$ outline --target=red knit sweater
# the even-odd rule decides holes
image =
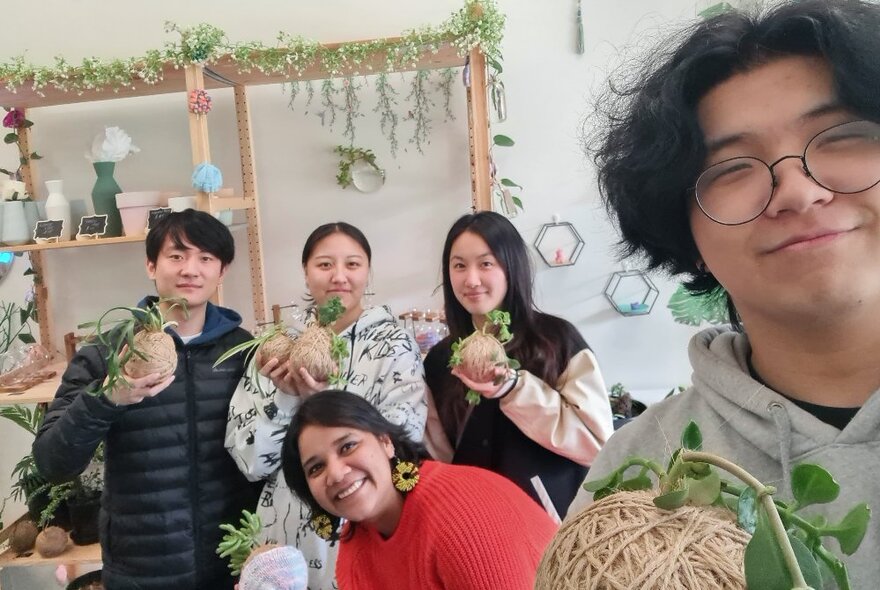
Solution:
[[[534,585],[535,573],[543,552],[556,530],[555,524],[539,506],[512,482],[494,473],[478,468],[424,461],[419,484],[406,497],[398,527],[390,538],[384,540],[376,530],[364,525],[358,525],[352,538],[341,543],[336,570],[340,590],[404,590],[408,589],[491,590],[531,590]]]

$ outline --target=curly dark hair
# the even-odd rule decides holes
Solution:
[[[693,203],[693,187],[705,164],[706,150],[696,111],[699,101],[714,87],[733,76],[787,55],[822,57],[831,68],[838,100],[847,109],[866,120],[880,121],[880,25],[880,6],[857,0],[793,0],[754,15],[733,10],[695,24],[675,37],[682,41],[664,43],[648,54],[636,71],[622,70],[623,81],[615,79],[597,102],[596,115],[586,122],[597,127],[587,134],[587,146],[597,166],[600,189],[607,211],[620,230],[622,255],[645,257],[650,269],[662,269],[673,275],[688,275],[684,285],[694,294],[705,294],[720,286],[714,276],[696,266],[699,255],[689,224],[689,211]],[[737,325],[736,311],[731,301],[729,308],[732,322]]]
[[[329,427],[347,427],[371,433],[376,436],[388,436],[395,448],[395,459],[412,462],[419,465],[429,456],[424,446],[410,439],[403,426],[395,424],[384,418],[377,408],[363,398],[352,393],[339,390],[327,390],[308,397],[299,408],[293,418],[283,441],[281,455],[282,471],[289,488],[310,508],[311,517],[326,513],[311,493],[302,465],[298,438],[306,426],[315,425]],[[350,523],[348,530],[349,534],[353,533],[355,523]]]

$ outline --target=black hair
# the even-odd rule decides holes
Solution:
[[[347,427],[370,433],[376,436],[387,436],[392,442],[395,452],[395,459],[420,464],[429,456],[423,445],[412,440],[407,434],[403,426],[395,424],[384,418],[377,408],[360,396],[342,390],[327,390],[310,396],[302,403],[293,418],[283,441],[281,456],[282,470],[288,486],[310,509],[312,516],[324,513],[324,509],[319,505],[310,491],[305,473],[303,469],[299,446],[299,437],[306,426]]]
[[[571,357],[579,350],[586,348],[586,344],[573,327],[559,331],[559,324],[570,326],[567,322],[540,312],[535,307],[533,295],[533,276],[531,262],[525,242],[513,224],[505,216],[489,211],[461,216],[448,231],[443,250],[442,271],[445,313],[451,340],[468,336],[474,329],[472,316],[455,297],[450,278],[450,256],[452,247],[457,238],[466,232],[471,232],[484,240],[504,272],[507,280],[507,290],[501,305],[502,310],[510,313],[514,339],[505,347],[509,356],[518,360],[521,366],[550,384],[556,384]]]
[[[729,11],[694,25],[677,36],[683,41],[661,44],[648,54],[629,80],[612,82],[609,90],[597,100],[597,115],[586,122],[599,127],[587,140],[598,168],[599,185],[605,205],[622,234],[622,254],[643,256],[651,269],[660,268],[674,275],[689,275],[684,284],[694,294],[703,294],[720,287],[715,276],[697,267],[699,255],[688,221],[695,182],[705,163],[706,151],[696,112],[699,101],[714,87],[733,76],[786,56],[809,56],[823,58],[830,66],[838,99],[844,107],[867,120],[880,121],[880,34],[880,7],[860,0],[806,0],[786,2],[760,14]],[[738,327],[736,310],[729,301],[730,320]]]
[[[161,219],[149,231],[146,238],[146,254],[148,261],[155,264],[167,237],[178,248],[185,248],[184,242],[188,242],[202,251],[207,252],[219,259],[223,268],[229,265],[234,260],[235,248],[234,240],[228,228],[221,222],[208,213],[192,209],[187,209],[179,212],[172,212]]]
[[[369,242],[361,230],[352,225],[342,221],[338,221],[331,223],[323,224],[311,232],[306,241],[302,253],[302,265],[306,265],[316,246],[323,239],[335,233],[341,233],[349,237],[359,244],[367,255],[368,263],[371,263],[371,248]]]

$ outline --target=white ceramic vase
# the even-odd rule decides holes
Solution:
[[[45,183],[49,192],[45,205],[46,214],[46,218],[50,220],[63,220],[63,231],[60,238],[61,241],[66,241],[70,239],[71,233],[71,216],[70,205],[63,193],[63,180],[50,180]]]
[[[2,228],[2,237],[4,245],[13,246],[26,244],[30,242],[32,237],[25,213],[24,202],[20,201],[3,201]]]

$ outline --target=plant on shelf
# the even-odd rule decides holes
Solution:
[[[35,300],[31,299],[23,308],[14,302],[6,302],[0,301],[0,354],[6,353],[14,343],[19,342],[26,344],[36,343],[32,331],[31,321],[37,321]]]
[[[41,159],[41,156],[35,151],[28,153],[22,142],[22,134],[25,129],[30,128],[33,124],[30,120],[26,119],[24,112],[16,108],[5,108],[6,114],[3,119],[2,123],[5,128],[10,129],[4,137],[4,143],[9,144],[15,144],[19,153],[19,159],[18,166],[13,169],[0,168],[0,173],[7,175],[11,181],[19,181],[23,181],[22,168],[28,165],[30,160],[34,160]],[[17,191],[10,197],[4,197],[8,200],[23,200],[26,196],[22,191],[20,195]]]
[[[369,165],[384,179],[385,171],[378,166],[376,162],[376,157],[372,150],[350,146],[345,146],[339,145],[334,148],[334,152],[341,157],[338,166],[338,173],[336,177],[337,183],[344,189],[353,184],[352,167],[356,162],[363,162]]]
[[[94,328],[92,338],[106,348],[107,378],[88,393],[95,395],[107,395],[119,383],[128,383],[127,377],[138,378],[153,374],[166,378],[175,372],[177,365],[177,354],[173,338],[165,332],[166,328],[178,325],[176,321],[166,319],[166,314],[179,307],[187,315],[186,301],[181,298],[162,298],[145,308],[118,306],[107,311],[96,321],[78,325],[79,329]],[[115,319],[107,317],[119,311],[123,311],[126,317]]]
[[[673,453],[666,470],[655,461],[639,457],[631,457],[605,477],[584,484],[584,489],[593,493],[594,503],[568,522],[548,550],[541,568],[556,560],[551,570],[558,570],[559,564],[574,555],[570,547],[562,554],[562,548],[568,535],[596,524],[606,506],[621,506],[649,490],[653,498],[653,506],[662,511],[674,511],[672,515],[654,515],[646,509],[633,510],[632,523],[625,539],[615,538],[607,542],[622,542],[637,548],[639,536],[656,534],[654,518],[671,519],[692,507],[704,510],[722,509],[720,514],[728,514],[745,534],[747,539],[743,554],[744,565],[731,563],[727,571],[743,576],[747,588],[764,590],[819,589],[832,579],[841,590],[849,590],[850,584],[845,564],[822,544],[823,538],[836,538],[844,555],[852,555],[858,548],[867,530],[871,510],[864,502],[854,507],[839,522],[830,523],[821,517],[811,517],[801,512],[809,506],[833,502],[838,496],[841,487],[826,470],[817,465],[804,463],[796,465],[791,472],[792,502],[774,498],[775,488],[762,483],[743,468],[720,456],[702,451],[702,433],[693,421],[683,431],[680,448]],[[690,532],[686,527],[678,530],[682,538],[667,539],[665,547],[683,547]],[[714,533],[708,528],[694,534],[702,534],[699,542],[703,548]],[[718,468],[739,479],[743,485],[722,480]],[[649,472],[657,478],[660,488],[655,490]],[[604,534],[600,528],[591,529],[596,537]],[[717,557],[722,560],[733,559],[732,553]],[[640,468],[636,475],[626,474],[632,468]],[[598,556],[605,547],[592,547]],[[637,522],[643,515],[646,521],[643,526]],[[610,563],[607,572],[614,570]]]

